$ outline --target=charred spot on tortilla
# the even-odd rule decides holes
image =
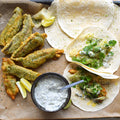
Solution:
[[[13,12],[13,15],[8,22],[6,26],[2,32],[0,36],[0,45],[4,46],[9,42],[11,41],[12,37],[18,33],[21,28],[23,19],[22,12],[23,12],[21,8],[18,7],[17,6]]]
[[[22,64],[24,67],[31,68],[37,68],[48,60],[51,59],[55,59],[60,57],[62,53],[63,55],[64,51],[65,50],[61,50],[52,48],[50,48],[46,49],[38,50],[30,54],[29,54],[25,57],[16,58],[12,58],[13,60],[18,62]]]
[[[33,24],[31,16],[28,14],[24,14],[23,17],[24,18],[23,22],[23,26],[22,30],[15,35],[11,40],[10,42],[5,45],[7,46],[4,46],[4,48],[2,50],[3,53],[7,54],[11,54],[16,50],[19,48],[23,41],[24,41],[32,34],[32,30],[34,26],[34,24]]]
[[[41,34],[37,32],[33,34],[32,34],[24,41],[23,42],[21,46],[16,50],[14,51],[11,57],[12,58],[24,57],[26,55],[33,51],[38,47],[42,48],[44,44],[45,39],[47,36],[45,33]]]
[[[41,74],[39,73],[26,68],[20,66],[15,64],[11,59],[7,58],[2,58],[2,68],[1,66],[2,71],[8,74],[15,76],[19,78],[24,78],[28,80],[33,81]]]

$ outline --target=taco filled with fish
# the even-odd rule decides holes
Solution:
[[[64,77],[70,82],[68,83],[73,83],[80,80],[83,80],[83,82],[71,88],[72,92],[71,97],[72,103],[77,107],[85,111],[91,111],[91,112],[100,110],[104,108],[110,104],[112,103],[112,102],[115,98],[119,92],[119,88],[120,84],[118,79],[114,79],[108,80],[110,79],[105,79],[97,75],[91,73],[76,64],[72,63],[70,63],[66,68],[64,72]]]
[[[75,63],[83,67],[90,72],[91,72],[98,75],[103,76],[101,77],[112,79],[118,77],[112,74],[118,69],[120,62],[120,52],[119,43],[115,37],[109,32],[105,30],[102,28],[97,27],[93,26],[95,27],[89,27],[84,29],[80,35],[68,46],[66,52],[65,50],[66,55],[66,59],[71,62]]]

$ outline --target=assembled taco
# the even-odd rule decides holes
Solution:
[[[77,85],[71,88],[72,92],[71,99],[73,104],[77,107],[85,111],[91,111],[91,112],[100,110],[104,108],[110,104],[112,103],[112,102],[115,98],[119,92],[119,88],[120,84],[118,79],[114,79],[110,80],[109,79],[105,79],[101,77],[91,73],[79,66],[73,63],[70,63],[66,68],[64,72],[64,77],[66,77],[70,84],[71,83],[81,80],[84,80],[84,82]]]
[[[95,27],[89,27],[84,29],[80,35],[68,46],[65,52],[66,54],[66,59],[71,62],[73,62],[83,67],[90,72],[91,72],[98,75],[103,76],[101,77],[112,79],[118,77],[113,75],[112,74],[118,69],[120,62],[120,52],[119,43],[115,37],[109,32],[105,30],[102,28],[97,27],[93,26]]]

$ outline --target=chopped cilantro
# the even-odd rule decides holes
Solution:
[[[112,56],[115,54],[112,52],[111,53],[111,49],[114,45],[115,47],[116,41],[114,40],[110,40],[108,43],[107,40],[103,39],[96,38],[92,35],[87,34],[89,35],[85,37],[87,41],[86,44],[89,44],[83,48],[84,49],[80,51],[78,55],[77,53],[77,56],[72,57],[73,62],[74,61],[81,62],[81,63],[86,65],[90,67],[92,67],[96,69],[101,68],[99,67],[103,66],[103,61],[107,55]]]
[[[114,40],[110,40],[109,43],[109,45],[113,47],[114,46],[116,46],[114,45],[118,42]]]

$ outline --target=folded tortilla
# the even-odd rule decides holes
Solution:
[[[108,30],[113,33],[118,40],[120,44],[120,7],[116,5],[114,5],[115,9],[114,16],[113,20]]]
[[[77,107],[84,111],[88,111],[92,112],[100,110],[106,107],[111,104],[117,95],[118,95],[119,91],[120,83],[118,79],[114,79],[110,80],[108,79],[104,79],[100,77],[96,77],[96,74],[94,78],[94,79],[98,81],[99,81],[106,90],[107,91],[107,95],[106,95],[107,97],[102,103],[98,104],[94,102],[88,98],[83,99],[82,97],[76,95],[81,95],[82,91],[81,89],[77,89],[77,86],[76,88],[72,87],[71,90],[72,91],[71,98],[73,104]],[[71,83],[70,79],[70,75],[72,75],[68,72],[70,69],[74,69],[79,65],[77,65],[73,63],[72,63],[68,65],[65,70],[63,75],[64,75],[69,82],[70,83]],[[93,76],[95,75],[91,73]]]
[[[111,79],[118,78],[116,75],[113,75],[114,72],[117,71],[118,68],[120,64],[120,52],[119,43],[117,39],[112,35],[113,34],[107,31],[103,29],[105,28],[93,27],[87,27],[89,28],[85,28],[79,36],[68,46],[65,52],[66,56],[66,59],[70,62],[76,63],[77,64],[81,66],[90,72],[91,72],[95,74],[99,75],[105,78]],[[116,40],[117,41],[116,45],[112,48],[112,50],[114,54],[114,55],[110,61],[107,63],[109,63],[109,67],[106,68],[104,67],[103,66],[97,69],[92,68],[85,65],[79,62],[75,61],[73,61],[71,57],[71,53],[73,53],[75,55],[77,54],[79,50],[83,49],[86,45],[85,35],[90,34],[90,33],[95,35],[95,37],[108,40],[108,41],[112,40]]]
[[[48,37],[47,38],[48,43],[54,48],[59,49],[64,49],[64,51],[66,47],[71,43],[73,39],[64,33],[61,29],[58,23],[58,19],[56,13],[57,15],[56,11],[57,13],[57,4],[58,0],[54,0],[54,1],[50,7],[48,9],[52,16],[56,16],[55,22],[49,27],[43,29],[45,29],[45,33],[46,33]]]
[[[57,5],[58,10],[57,13],[58,18],[58,22],[63,31],[70,36],[70,37],[75,38],[79,35],[84,28],[89,26],[92,25],[96,25],[102,27],[104,27],[106,29],[109,27],[112,22],[114,13],[114,5],[112,0],[59,0],[58,4]]]

